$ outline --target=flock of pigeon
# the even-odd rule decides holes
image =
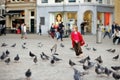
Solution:
[[[69,60],[68,65],[69,63],[69,67],[70,65],[74,71],[74,75],[73,76],[74,80],[85,80],[82,78],[84,75],[88,75],[89,73],[88,69],[89,71],[92,67],[92,69],[94,68],[95,73],[98,75],[103,75],[103,74],[109,77],[109,76],[113,75],[112,76],[115,80],[119,80],[120,78],[119,69],[120,71],[120,66],[111,66],[111,68],[110,69],[106,67],[103,66],[103,60],[101,56],[96,57],[94,62],[91,61],[91,57],[90,56],[86,56],[88,57],[83,58],[78,61],[81,65],[82,63],[82,67],[84,71],[85,72],[82,72],[78,70],[73,66],[77,65],[78,65],[78,64],[74,62],[70,59]],[[45,61],[48,60],[49,60],[51,65],[54,65],[56,62],[63,61],[63,59],[59,58],[59,54],[57,52],[57,44],[56,44],[50,49],[51,53],[51,56],[49,56],[43,52],[40,55],[41,60]],[[10,56],[9,58],[10,52],[11,51],[7,50],[0,55],[0,60],[5,62],[8,66],[10,64],[11,60]],[[38,56],[31,51],[29,51],[29,57],[31,57],[32,58],[34,63],[37,64],[38,60]],[[27,79],[30,79],[31,75],[32,77],[32,73],[31,69],[29,69],[25,72],[25,77],[26,75]],[[97,49],[96,48],[92,48],[88,47],[88,44],[84,46],[87,49],[85,50],[90,50],[97,51]],[[14,61],[17,63],[20,59],[19,54],[18,54],[14,57]],[[107,52],[115,54],[116,50],[117,49],[110,49],[106,50]],[[119,54],[115,55],[112,59],[116,61],[119,59]],[[22,48],[23,49],[28,49],[25,45],[27,44],[25,43],[23,43]],[[2,43],[1,47],[5,47],[9,45],[5,43]],[[64,44],[63,45],[61,42],[60,47],[64,48],[65,47]],[[41,43],[37,43],[40,44],[38,47],[42,47],[44,45]],[[15,44],[11,45],[11,47],[15,47],[16,46],[16,42]]]

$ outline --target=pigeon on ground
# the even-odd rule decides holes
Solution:
[[[8,45],[6,43],[2,43],[1,47],[6,47]]]
[[[60,61],[63,60],[55,56],[53,56],[53,59],[56,61]]]
[[[36,55],[34,54],[30,51],[29,54],[30,57],[34,57]]]
[[[112,49],[108,49],[105,51],[111,52]]]
[[[5,61],[5,63],[9,64],[11,60],[9,59],[11,58],[7,58]]]
[[[120,74],[113,72],[113,74],[112,75],[115,80],[119,80],[120,78]]]
[[[15,47],[16,45],[16,44],[15,42],[12,46],[11,44],[11,47]]]
[[[52,58],[50,62],[52,64],[56,63],[54,62],[56,61]]]
[[[115,56],[114,55],[113,59],[116,60],[119,58],[119,54]]]
[[[22,49],[28,49],[23,45],[22,45]]]
[[[33,61],[35,64],[38,62],[37,57],[36,55],[35,58],[34,57]]]
[[[110,51],[113,53],[115,53],[116,50],[114,49]]]
[[[69,59],[69,64],[71,67],[77,64],[75,63]]]
[[[47,55],[43,52],[42,51],[42,55],[47,59],[45,60],[49,60],[49,56]]]
[[[97,49],[95,48],[93,48],[93,51],[97,51]]]
[[[32,73],[30,69],[28,69],[25,73],[25,75],[27,78],[28,79],[31,77]]]
[[[10,53],[7,49],[6,51],[6,55],[7,57]]]
[[[113,71],[105,67],[105,73],[107,76],[111,76],[110,75],[112,72]]]
[[[4,51],[0,57],[1,60],[4,60],[6,56]]]
[[[103,61],[101,57],[102,56],[100,56],[95,59],[98,63],[103,63]]]
[[[116,71],[120,70],[120,66],[111,66],[112,69]]]
[[[18,54],[17,53],[16,57],[14,57],[15,62],[19,61],[20,58]]]

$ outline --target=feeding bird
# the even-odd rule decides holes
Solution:
[[[112,72],[113,71],[105,67],[105,73],[108,77]]]
[[[114,49],[110,51],[113,53],[115,53],[116,50]]]
[[[1,60],[4,60],[6,56],[4,52],[3,52],[1,56],[0,57]]]
[[[6,51],[6,55],[7,57],[10,53],[7,49]]]
[[[28,49],[23,45],[22,45],[22,49]]]
[[[29,54],[30,57],[34,57],[36,55],[34,54],[30,51]]]
[[[97,49],[95,48],[93,48],[93,51],[97,51]]]
[[[120,78],[120,74],[113,72],[113,74],[112,75],[115,80],[119,80]]]
[[[100,63],[103,63],[103,61],[101,57],[102,56],[100,56],[95,59],[95,60]]]
[[[119,58],[119,54],[115,56],[114,55],[113,59],[116,60]]]
[[[53,59],[56,61],[58,61],[63,60],[55,56],[53,56]]]
[[[45,60],[49,60],[49,56],[47,55],[43,52],[42,51],[42,55],[47,59]]]
[[[37,63],[38,62],[37,57],[36,55],[35,58],[33,60],[34,63]]]
[[[32,73],[30,69],[29,69],[25,72],[25,77],[26,75],[27,79],[31,77]]]
[[[69,64],[71,67],[77,64],[75,63],[69,59]]]
[[[12,46],[11,44],[11,47],[15,47],[16,45],[16,44],[15,42]]]
[[[9,59],[11,58],[7,58],[5,61],[5,63],[9,64],[11,60]]]
[[[14,57],[15,62],[19,61],[20,58],[18,54],[17,53],[16,57]]]
[[[111,66],[112,69],[116,71],[120,70],[120,66]]]
[[[52,58],[50,62],[52,64],[56,63],[54,62],[56,61]]]
[[[8,45],[6,43],[2,43],[1,47],[6,47]]]
[[[108,49],[105,51],[111,52],[112,49]]]

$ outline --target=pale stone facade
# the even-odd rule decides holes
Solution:
[[[115,0],[115,22],[119,24],[120,26],[120,0]]]
[[[25,23],[27,27],[27,30],[30,32],[34,33],[35,31],[36,25],[35,27],[35,23],[36,19],[35,21],[36,13],[36,0],[6,0],[6,27],[10,29],[18,29],[19,26],[23,23]]]

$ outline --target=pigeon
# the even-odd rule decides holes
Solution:
[[[60,46],[63,47],[65,46],[61,43]]]
[[[63,60],[55,56],[53,56],[53,59],[56,61],[58,61]]]
[[[116,71],[120,70],[120,66],[111,66],[112,69]]]
[[[15,62],[19,61],[20,58],[18,54],[17,53],[16,57],[14,57]]]
[[[114,72],[113,73],[112,75],[115,80],[119,80],[120,78],[120,74],[118,74]]]
[[[119,54],[115,56],[114,55],[113,59],[116,60],[119,58]]]
[[[105,73],[105,69],[98,64],[95,68],[96,75],[97,74],[104,74]]]
[[[88,44],[87,44],[83,47],[88,47]]]
[[[88,61],[88,65],[90,68],[94,66],[96,64],[93,62]]]
[[[46,57],[41,54],[40,55],[40,56],[42,60],[46,60]]]
[[[113,71],[105,67],[105,73],[108,77],[112,72]]]
[[[31,70],[29,69],[25,72],[25,76],[28,78],[30,78],[32,74]]]
[[[69,59],[69,64],[71,67],[77,64],[75,63]]]
[[[53,45],[53,47],[51,49],[51,54],[54,50],[54,54],[57,50],[57,44]]]
[[[4,52],[3,53],[0,57],[1,60],[4,60],[6,56]]]
[[[35,64],[38,62],[37,57],[36,55],[35,58],[34,57],[33,61]]]
[[[7,49],[6,51],[6,55],[7,57],[10,53]]]
[[[16,44],[15,42],[12,46],[11,44],[11,47],[15,47],[16,45]]]
[[[1,47],[6,47],[8,45],[6,43],[2,43]]]
[[[74,80],[81,80],[81,76],[79,71],[76,69],[74,69],[74,76],[73,74]]]
[[[7,58],[5,61],[5,63],[9,64],[11,60],[9,59],[11,58]]]
[[[24,42],[23,45],[26,45],[26,42]]]
[[[95,60],[100,63],[103,63],[103,61],[101,57],[102,56],[100,56],[95,59]]]
[[[116,50],[114,49],[110,51],[113,53],[115,53]]]
[[[29,54],[30,57],[34,57],[36,55],[34,54],[30,51]]]
[[[22,45],[22,49],[28,49],[23,45]]]
[[[85,58],[80,60],[79,62],[84,64],[86,61],[86,60],[90,60],[90,57],[88,56]]]
[[[47,55],[43,52],[42,51],[42,55],[47,59],[45,60],[49,60],[49,56]]]
[[[95,48],[93,48],[93,51],[97,51],[97,49]]]
[[[111,52],[112,49],[108,49],[105,51]]]
[[[56,61],[52,58],[50,62],[52,64],[56,63],[54,62]]]
[[[91,48],[87,47],[86,48],[87,50],[91,50]]]

